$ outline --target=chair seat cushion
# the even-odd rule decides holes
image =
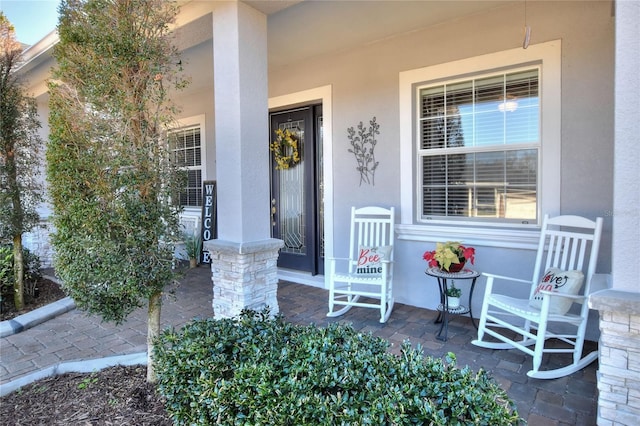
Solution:
[[[392,246],[379,246],[375,247],[369,246],[364,246],[360,245],[358,252],[358,257],[355,274],[359,276],[364,276],[379,277],[382,273],[382,261],[384,260],[391,261],[391,256]]]
[[[557,268],[549,268],[543,276],[541,281],[536,288],[529,302],[530,306],[541,310],[542,305],[543,295],[539,292],[546,291],[563,294],[574,295],[578,294],[582,286],[584,280],[584,276],[583,272],[578,270],[564,271]],[[549,313],[551,314],[564,315],[570,308],[573,302],[572,300],[561,297],[552,297],[550,302]]]

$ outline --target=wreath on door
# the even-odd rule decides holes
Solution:
[[[278,129],[275,131],[276,135],[276,139],[270,145],[270,149],[273,153],[276,164],[275,169],[278,170],[285,170],[294,166],[300,162],[298,143],[298,138],[290,129]]]

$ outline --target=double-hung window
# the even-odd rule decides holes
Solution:
[[[417,151],[420,182],[419,194],[420,220],[435,218],[445,219],[472,218],[486,220],[498,218],[503,221],[535,221],[537,212],[540,136],[539,67],[525,68],[418,86],[417,120],[419,129]]]
[[[175,130],[169,131],[169,145],[171,152],[172,159],[177,166],[186,172],[186,186],[181,189],[176,201],[179,205],[186,206],[202,206],[202,152],[201,129],[199,125],[195,125]]]
[[[543,213],[558,214],[560,209],[561,83],[561,44],[558,40],[529,46],[528,49],[517,48],[406,71],[400,73],[400,124],[401,224],[398,229],[399,238],[420,240],[445,238],[469,241],[484,241],[488,244],[520,243],[524,231],[529,239],[533,234],[525,231],[538,227]]]

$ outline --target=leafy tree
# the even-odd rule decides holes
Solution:
[[[56,253],[54,265],[68,292],[80,308],[101,315],[104,320],[120,323],[134,310],[148,302],[148,381],[154,381],[152,340],[159,334],[162,290],[173,280],[173,243],[178,236],[178,208],[170,201],[180,182],[170,158],[164,130],[171,122],[176,112],[169,99],[169,87],[182,88],[186,82],[179,77],[180,66],[176,48],[172,46],[169,28],[177,13],[175,3],[162,0],[63,0],[60,6],[59,42],[53,50],[57,64],[50,87],[50,140],[47,148],[48,178],[54,210],[53,220],[56,230],[52,238]]]
[[[4,14],[0,13],[0,243],[13,242],[14,300],[15,309],[19,310],[24,307],[25,270],[23,252],[22,235],[38,224],[39,218],[36,208],[42,200],[42,194],[36,178],[40,162],[39,149],[43,142],[38,133],[40,127],[35,99],[24,94],[24,84],[16,73],[22,53],[22,46],[15,38],[14,28]]]

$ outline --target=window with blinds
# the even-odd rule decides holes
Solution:
[[[483,220],[520,221],[536,220],[538,211],[539,163],[541,142],[540,129],[539,68],[532,68],[418,87],[418,168],[421,178],[419,194],[422,220],[465,218],[479,218]]]
[[[176,165],[186,171],[187,177],[187,183],[186,187],[182,189],[176,202],[183,206],[202,206],[202,172],[201,149],[201,136],[200,127],[191,127],[170,132],[169,135],[169,140],[172,158]]]

